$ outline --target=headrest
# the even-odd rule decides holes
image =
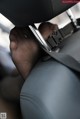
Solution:
[[[63,4],[61,0],[0,0],[0,12],[10,20],[14,24],[18,26],[24,26],[30,24],[41,22],[46,21],[50,19],[63,12],[72,6],[74,5],[72,4]]]

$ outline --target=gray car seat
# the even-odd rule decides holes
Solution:
[[[42,60],[38,63],[32,71],[30,75],[26,81],[25,82],[22,89],[20,98],[21,100],[21,106],[23,117],[23,119],[63,119],[79,119],[80,117],[80,74],[75,72],[61,64],[50,58],[50,59],[46,61]],[[80,61],[80,30],[73,35],[65,40],[64,45],[60,52],[68,54],[73,57],[78,61]]]
[[[21,106],[23,117],[23,119],[60,119],[79,119],[80,117],[80,77],[73,72],[69,69],[62,65],[52,59],[51,59],[46,62],[41,62],[38,64],[36,66],[28,78],[25,82],[21,92]]]
[[[20,97],[21,109],[23,117],[23,119],[80,119],[80,77],[79,73],[77,73],[68,68],[56,61],[51,58],[45,62],[44,60],[40,60],[36,66],[35,66],[27,80],[25,82],[22,89]],[[62,12],[63,12],[72,6],[73,5],[67,4],[63,4],[61,0],[39,0],[34,0],[34,2],[31,0],[22,0],[24,1],[18,0],[11,1],[9,0],[2,0],[4,1],[0,1],[0,9],[1,13],[2,13],[12,21],[15,25],[19,26],[23,26],[37,22],[45,21],[50,19],[53,17],[54,17]],[[65,41],[65,45],[61,51],[62,52],[69,54],[73,56],[79,60],[79,51],[80,47],[79,45],[80,41],[80,37],[79,35],[80,31],[77,32],[73,35],[75,36],[70,37]]]
[[[63,119],[76,119],[80,118],[80,75],[73,71],[61,64],[57,62],[51,58],[47,61],[46,62],[42,61],[39,62],[35,67],[28,78],[25,82],[22,89],[20,98],[21,102],[21,106],[23,117],[23,119]],[[70,55],[79,61],[80,59],[80,35],[79,37],[80,31],[78,31],[72,36],[65,40],[64,44],[65,44],[61,51],[62,52]],[[53,12],[55,12],[54,10]]]

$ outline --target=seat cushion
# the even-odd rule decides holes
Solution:
[[[28,78],[25,82],[22,89],[20,97],[21,106],[22,116],[23,114],[23,119],[79,119],[80,117],[80,77],[73,72],[69,69],[61,64],[60,64],[52,59],[49,60],[45,62],[42,62],[42,61],[38,63],[32,71]]]

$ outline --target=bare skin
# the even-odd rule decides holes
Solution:
[[[47,40],[48,37],[54,32],[58,29],[58,28],[57,24],[53,24],[49,22],[47,22],[40,24],[39,29],[39,30],[45,40]]]
[[[21,37],[20,34],[23,31],[24,34],[24,30],[22,29],[15,28],[11,31],[10,36],[10,46],[12,57],[13,60],[17,68],[23,77],[25,79],[29,74],[32,69],[32,68],[38,59],[40,54],[40,48],[37,42],[36,43],[36,39],[32,36],[32,38],[31,39],[24,37],[24,35],[23,33]],[[46,40],[51,33],[52,35],[53,30],[55,32],[58,28],[59,27],[55,24],[52,24],[48,22],[46,22],[44,23],[39,26],[39,30],[44,38]]]
[[[20,36],[20,33],[24,33],[24,29],[20,29],[16,27],[16,28],[13,29],[10,34],[10,39],[11,43],[10,41],[10,46],[12,57],[13,60],[16,65],[16,66],[24,79],[27,78],[28,75],[32,69],[32,68],[38,59],[39,57],[40,52],[40,48],[33,35],[31,34],[32,35],[31,38],[26,37],[28,36],[25,37],[25,34],[21,34]]]

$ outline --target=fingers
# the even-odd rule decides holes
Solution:
[[[53,32],[57,31],[58,27],[58,25],[57,24],[53,24],[49,22],[45,22],[41,24],[40,24],[39,28],[38,28],[45,40],[47,40],[47,39]]]

